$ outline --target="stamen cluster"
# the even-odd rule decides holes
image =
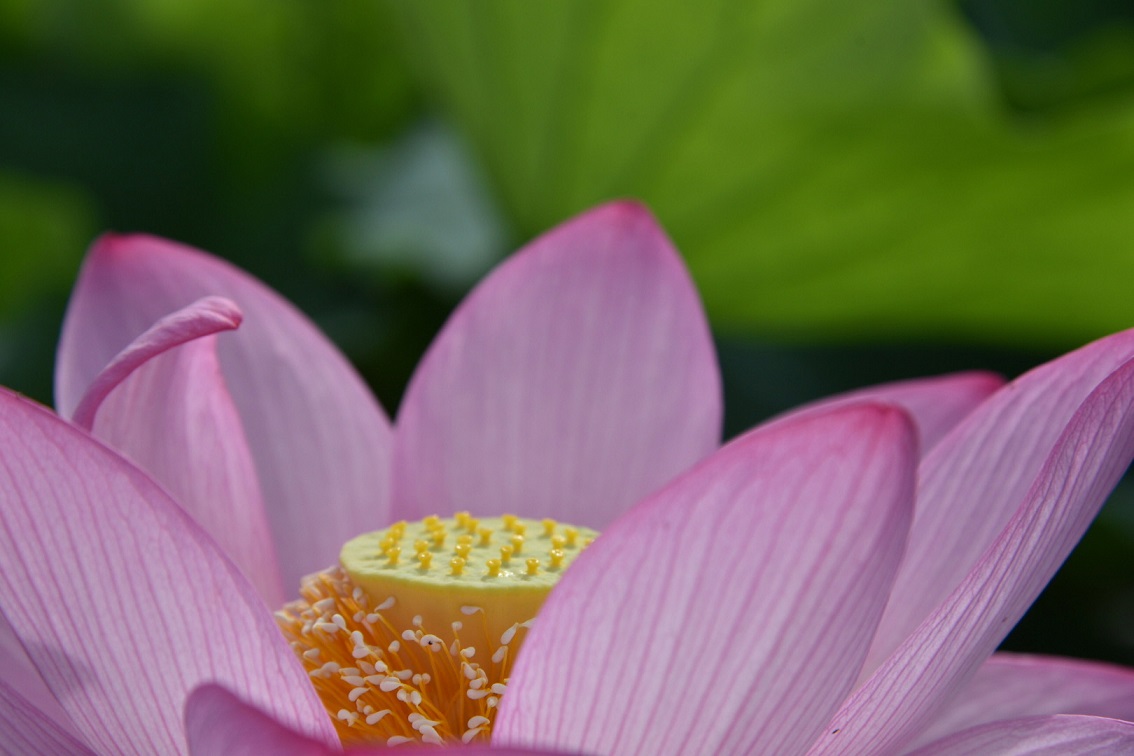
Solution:
[[[425,627],[419,615],[411,627],[397,628],[382,614],[397,601],[392,597],[375,607],[364,591],[354,585],[340,567],[305,577],[301,587],[302,600],[291,602],[275,615],[280,627],[303,662],[344,743],[381,742],[391,745],[412,741],[439,743],[449,740],[487,740],[500,695],[504,692],[515,654],[531,620],[516,624],[493,646],[481,649],[461,644],[462,622],[454,622],[446,629]],[[483,617],[483,610],[469,606],[467,615]]]
[[[430,743],[487,740],[521,642],[543,602],[561,574],[598,533],[590,529],[562,526],[553,520],[531,521],[511,515],[478,519],[463,512],[448,520],[432,516],[413,524],[398,522],[384,530],[362,535],[343,545],[338,566],[302,579],[300,598],[275,614],[283,632],[303,662],[344,743],[381,742],[391,745],[412,741]]]

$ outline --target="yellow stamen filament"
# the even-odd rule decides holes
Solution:
[[[487,574],[490,577],[497,577],[500,575],[501,563],[500,559],[487,559],[485,563]]]
[[[365,743],[394,744],[409,741],[430,743],[487,741],[501,694],[505,689],[515,654],[503,643],[476,649],[461,642],[459,626],[448,631],[451,641],[444,641],[427,626],[403,628],[392,625],[367,595],[352,583],[340,567],[304,578],[300,601],[292,602],[276,615],[279,626],[304,665],[344,745]],[[518,635],[509,644],[517,648],[523,639]]]
[[[499,550],[501,563],[506,566],[510,564],[510,560],[513,554],[514,550],[511,545],[502,545]]]
[[[478,544],[478,546],[484,547],[490,544],[493,531],[488,528],[479,528],[477,532],[480,537]]]
[[[544,528],[544,534],[546,537],[550,537],[554,534],[555,530],[557,524],[555,520],[549,518],[540,521]]]
[[[565,552],[561,549],[557,548],[553,548],[549,553],[550,564],[549,569],[560,569],[562,565],[562,562],[565,556]]]
[[[462,575],[466,562],[466,560],[460,556],[456,556],[450,560],[451,574],[454,576],[458,576]]]
[[[513,550],[513,554],[520,554],[525,541],[523,534],[516,534],[511,537],[511,543]]]
[[[417,552],[416,557],[419,561],[420,569],[426,570],[430,569],[433,556],[432,553],[427,550],[421,550]]]
[[[539,566],[540,563],[538,558],[530,557],[526,561],[527,575],[534,576],[538,574]]]
[[[397,567],[401,551],[400,547],[394,546],[388,549],[385,553],[388,560],[388,565]]]
[[[571,548],[575,548],[578,535],[578,529],[568,527],[564,529],[564,533],[566,540],[566,545]]]

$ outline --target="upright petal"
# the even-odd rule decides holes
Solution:
[[[1100,340],[1033,370],[1004,387],[963,420],[922,462],[915,518],[909,548],[865,669],[871,672],[958,585],[1015,514],[1049,454],[1081,403],[1104,379],[1134,355],[1134,329]]]
[[[811,752],[816,754],[891,752],[912,741],[963,688],[1029,606],[1075,545],[1134,456],[1134,359],[1120,367],[1087,397],[1055,444],[1014,516],[957,588],[914,631],[841,708]]]
[[[902,411],[881,405],[858,405],[775,424],[738,439],[622,517],[580,555],[549,596],[520,653],[494,729],[494,743],[550,746],[585,753],[798,753],[807,747],[853,684],[896,573],[912,511],[916,445],[912,423]]]
[[[46,410],[6,391],[0,391],[0,607],[48,686],[65,709],[79,736],[97,753],[178,753],[187,748],[181,712],[187,693],[203,681],[217,681],[237,691],[287,725],[325,743],[335,743],[334,731],[307,677],[253,588],[196,523],[147,476],[105,447]]]
[[[342,543],[360,532],[378,527],[387,520],[391,437],[388,420],[352,367],[303,315],[260,282],[224,262],[194,249],[148,236],[104,236],[91,249],[68,309],[57,361],[56,398],[61,414],[70,414],[93,380],[110,360],[154,322],[204,296],[217,295],[233,299],[244,313],[243,327],[219,344],[220,361],[226,382],[239,411],[256,465],[287,587],[298,584],[299,577],[333,562]]]
[[[921,732],[913,745],[918,746],[990,722],[1043,715],[1070,714],[1098,716],[1124,720],[1134,720],[1134,669],[1080,660],[1000,653],[993,655],[930,726]]]
[[[864,401],[886,402],[899,406],[911,415],[917,427],[920,453],[922,458],[957,424],[1004,384],[1004,380],[996,374],[978,371],[969,371],[932,377],[892,382],[863,388],[830,397],[788,412],[779,419]]]
[[[410,384],[397,420],[398,435],[395,453],[395,505],[400,518],[464,509],[481,514],[513,511],[534,518],[550,516],[602,528],[640,498],[713,450],[720,440],[721,390],[713,345],[700,303],[679,256],[649,213],[635,203],[619,202],[595,209],[546,234],[505,262],[469,295],[431,347]]]
[[[970,756],[974,754],[997,754],[1001,756],[1065,756],[1069,754],[1118,754],[1134,752],[1134,723],[1091,716],[1051,716],[1047,717],[1033,717],[990,723],[944,739],[916,751],[910,756]]]
[[[116,383],[98,379],[94,384],[105,392],[91,418],[93,434],[131,460],[167,489],[245,573],[271,608],[281,606],[285,599],[277,559],[257,475],[240,417],[229,393],[217,359],[217,336],[206,336],[148,356],[147,361],[134,364],[132,372],[115,371]],[[114,360],[111,369],[123,361]],[[84,399],[82,406],[94,405]]]

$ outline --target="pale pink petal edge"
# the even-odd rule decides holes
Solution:
[[[951,736],[917,750],[910,756],[971,756],[975,754],[1000,754],[1006,756],[1063,756],[1067,754],[1117,754],[1134,752],[1134,723],[1099,717],[1068,715],[1033,717],[989,723]]]
[[[983,664],[974,677],[955,698],[917,738],[914,748],[955,733],[994,721],[1045,715],[1068,714],[1097,716],[1134,721],[1134,669],[1103,663],[1074,659],[1005,653],[997,653]]]

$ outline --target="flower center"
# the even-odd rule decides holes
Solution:
[[[275,614],[280,627],[303,662],[344,743],[383,742],[392,745],[410,741],[433,742],[487,740],[519,646],[549,591],[578,553],[598,534],[593,530],[562,525],[550,519],[536,521],[510,516],[477,519],[464,512],[446,520],[432,515],[413,525],[402,522],[346,542],[340,554],[341,565],[303,578],[299,599]]]

